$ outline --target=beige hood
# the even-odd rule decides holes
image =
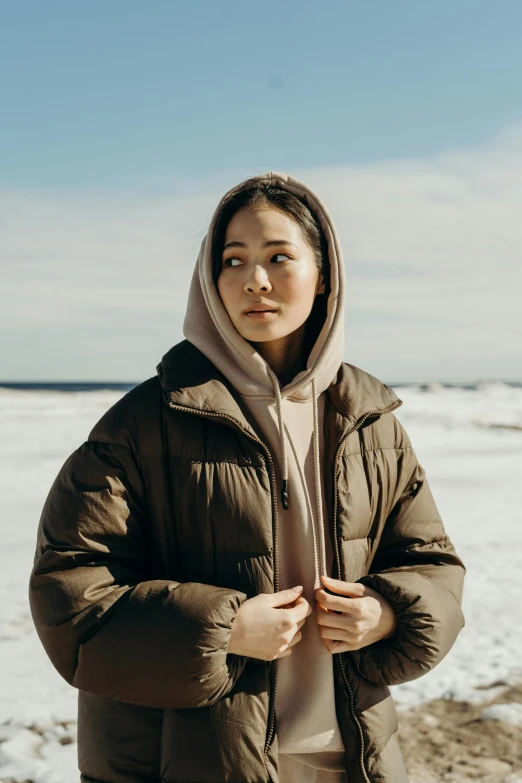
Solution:
[[[268,365],[258,352],[238,333],[228,315],[213,281],[211,251],[214,227],[222,207],[236,193],[259,182],[266,182],[283,188],[304,198],[318,219],[326,238],[331,269],[331,291],[329,295],[326,320],[308,360],[307,369],[296,375],[292,382],[281,388],[281,396],[308,400],[311,396],[311,382],[313,377],[321,391],[330,384],[343,359],[344,335],[345,280],[342,253],[337,233],[327,208],[309,186],[286,173],[270,172],[247,179],[230,190],[223,196],[214,213],[206,236],[203,240],[191,284],[184,326],[184,336],[213,362],[243,396],[274,396],[274,384]]]
[[[225,193],[215,210],[207,234],[203,240],[191,284],[184,326],[184,335],[193,344],[217,367],[247,401],[266,399],[275,401],[277,408],[282,467],[281,494],[283,508],[287,510],[291,497],[291,489],[288,484],[288,465],[282,406],[283,399],[296,402],[314,399],[314,432],[315,482],[317,493],[316,520],[317,552],[316,583],[320,584],[320,574],[325,572],[325,540],[321,491],[317,397],[330,385],[343,359],[344,345],[344,322],[345,280],[342,253],[334,223],[325,205],[309,186],[288,174],[269,172],[245,180]],[[277,378],[261,355],[239,334],[228,315],[213,280],[211,251],[215,226],[222,207],[236,193],[259,182],[265,182],[281,187],[302,197],[319,221],[327,242],[330,265],[330,290],[325,321],[309,356],[306,369],[296,375],[292,381],[281,388]]]

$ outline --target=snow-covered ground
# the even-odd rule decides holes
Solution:
[[[414,682],[392,688],[400,708],[441,696],[478,701],[494,693],[490,686],[522,677],[522,616],[519,605],[522,594],[522,389],[499,384],[484,384],[473,390],[436,386],[395,388],[405,405],[396,412],[406,428],[426,472],[448,532],[467,567],[464,603],[466,625],[450,653],[435,670]],[[53,480],[66,457],[84,440],[94,423],[123,392],[105,391],[68,393],[45,391],[13,391],[0,388],[0,532],[2,543],[0,551],[0,664],[3,686],[0,692],[0,781],[33,781],[37,783],[73,783],[78,780],[75,746],[76,691],[62,680],[46,657],[33,628],[27,601],[28,580],[32,565],[36,530],[41,507]]]

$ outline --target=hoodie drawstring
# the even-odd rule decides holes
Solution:
[[[321,574],[326,575],[326,556],[325,537],[322,502],[322,490],[320,456],[318,399],[316,379],[312,377],[313,429],[314,472],[316,495],[316,514],[314,515],[307,487],[305,482],[305,489],[312,518],[314,556],[316,571],[314,589],[322,586],[320,578]],[[286,511],[289,507],[288,476],[288,465],[280,385],[277,377],[269,367],[268,372],[271,378],[274,390],[280,439],[283,471],[281,496],[282,505]]]
[[[283,475],[282,480],[281,500],[284,509],[287,510],[289,506],[288,495],[288,465],[286,447],[286,440],[284,434],[284,424],[282,412],[282,401],[279,381],[277,377],[269,367],[268,371],[271,378],[274,390],[278,420],[279,433],[281,446]]]
[[[318,571],[316,574],[316,588],[321,586],[320,575],[326,575],[326,556],[325,537],[322,502],[322,487],[321,476],[320,453],[319,428],[318,399],[315,377],[312,378],[313,400],[313,435],[314,457],[314,468],[316,489],[317,530],[319,542]]]

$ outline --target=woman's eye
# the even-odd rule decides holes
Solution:
[[[223,265],[226,267],[232,267],[241,265],[241,259],[234,257],[230,257],[223,260]],[[276,259],[276,264],[278,258],[287,259],[290,257],[286,254],[281,254],[276,254],[272,256],[271,261],[275,261],[273,260]]]
[[[241,263],[240,259],[232,257],[228,258],[223,261],[224,266],[236,266],[240,264]],[[238,263],[233,263],[233,262],[237,262]]]

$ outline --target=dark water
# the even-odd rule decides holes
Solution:
[[[4,382],[0,381],[0,388],[36,391],[48,391],[79,392],[109,390],[115,390],[128,391],[138,385],[138,382],[134,383],[112,382]]]
[[[135,387],[140,382],[21,382],[0,382],[0,388],[35,391],[86,392],[108,390],[128,391]],[[428,383],[412,382],[403,382],[387,383],[391,388],[417,387],[429,393],[436,386],[447,388],[458,388],[470,390],[477,390],[483,383],[500,383],[515,388],[522,388],[522,381],[518,381],[498,379],[491,379],[482,381],[462,383],[454,382],[432,382]]]

